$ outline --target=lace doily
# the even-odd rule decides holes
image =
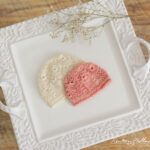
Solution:
[[[56,55],[48,61],[42,69],[39,79],[39,87],[41,95],[46,102],[47,102],[49,106],[52,106],[58,102],[61,101],[65,100],[64,87],[63,82],[64,78],[68,71],[72,69],[73,66],[77,64],[82,62],[79,58],[66,54],[60,54]]]
[[[74,67],[72,69],[69,73],[65,76],[64,81],[65,92],[66,96],[74,105],[79,103],[87,99],[92,96],[99,91],[105,87],[111,80],[106,71],[95,64],[91,63],[80,63],[82,64],[78,64]]]

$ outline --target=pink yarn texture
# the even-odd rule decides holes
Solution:
[[[64,84],[65,94],[68,99],[75,105],[85,100],[86,100],[95,94],[106,86],[111,80],[109,76],[106,71],[95,64],[91,63],[82,63],[73,67],[67,74],[64,79]]]

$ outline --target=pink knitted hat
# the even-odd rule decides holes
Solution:
[[[95,64],[91,63],[80,63],[82,64],[75,65],[67,74],[64,79],[64,84],[65,94],[68,99],[75,105],[89,98],[105,87],[111,80],[106,71]]]

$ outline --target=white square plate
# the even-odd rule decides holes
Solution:
[[[127,71],[125,64],[121,55],[121,51],[118,45],[113,32],[111,25],[107,25],[104,29],[99,38],[95,39],[92,43],[86,42],[62,43],[60,39],[51,40],[48,33],[24,40],[14,44],[11,46],[11,50],[15,63],[16,69],[18,70],[18,74],[24,92],[25,100],[29,109],[32,122],[37,135],[40,140],[52,137],[86,125],[106,119],[112,117],[120,115],[140,108],[137,96],[134,89]],[[66,101],[66,102],[60,105],[53,108],[48,107],[41,97],[39,93],[37,80],[42,66],[49,58],[57,53],[68,53],[74,55],[83,60],[93,62],[106,69],[112,80],[111,84],[103,90],[89,100],[75,107]]]
[[[62,43],[60,39],[50,39],[49,34],[51,28],[49,23],[53,14],[49,14],[44,16],[5,28],[0,30],[1,37],[0,42],[0,65],[2,72],[1,84],[8,106],[13,107],[18,111],[17,115],[21,116],[21,119],[11,115],[11,119],[19,146],[21,150],[29,150],[36,149],[49,150],[53,149],[60,150],[68,150],[79,149],[122,135],[149,127],[148,119],[150,119],[149,113],[150,113],[148,98],[150,97],[148,89],[149,83],[150,83],[148,78],[144,83],[137,80],[132,74],[133,67],[136,65],[143,65],[145,60],[138,44],[134,47],[137,51],[126,51],[131,39],[135,36],[130,20],[126,18],[117,20],[106,26],[100,36],[94,40],[91,45],[85,41],[80,42],[80,40],[73,43]],[[112,82],[103,90],[89,100],[77,106],[72,106],[70,103],[66,102],[53,108],[48,107],[42,99],[39,93],[38,88],[37,78],[42,65],[52,56],[57,52],[69,53],[78,57],[86,61],[94,62],[107,70],[112,80]],[[103,0],[103,4],[112,10],[121,14],[127,14],[124,4],[122,0]],[[96,3],[100,0],[95,0],[84,5],[84,7],[92,7],[94,3]]]

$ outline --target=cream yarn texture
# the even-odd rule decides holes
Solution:
[[[60,101],[61,101],[65,100],[64,87],[64,85],[63,80],[65,76],[68,72],[68,71],[72,69],[73,66],[77,64],[82,62],[83,61],[78,58],[67,54],[58,54],[56,55],[48,60],[48,61],[44,66],[41,71],[39,79],[39,87],[42,98],[48,103],[48,105],[52,107],[55,104]]]

